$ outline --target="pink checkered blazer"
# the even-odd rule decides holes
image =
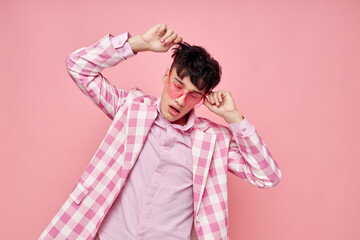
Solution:
[[[73,190],[64,204],[38,239],[51,239],[90,240],[94,238],[101,223],[116,198],[120,194],[128,176],[137,159],[151,127],[157,115],[155,102],[156,98],[145,93],[138,88],[134,88],[127,92],[111,84],[100,72],[107,67],[112,67],[127,58],[119,55],[112,45],[110,39],[112,35],[108,34],[92,46],[79,49],[68,56],[66,62],[69,74],[84,94],[100,108],[112,121],[111,125],[98,149]],[[251,137],[244,137],[234,134],[226,127],[215,123],[207,119],[198,117],[191,133],[193,164],[194,229],[199,240],[215,240],[228,239],[228,202],[227,175],[229,171],[252,184],[261,188],[267,188],[275,186],[279,181],[281,174],[278,166],[265,144],[256,132]]]

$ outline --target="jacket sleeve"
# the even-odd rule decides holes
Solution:
[[[233,138],[230,143],[229,150],[228,163],[229,171],[255,186],[262,188],[269,188],[273,187],[279,183],[281,176],[281,172],[277,163],[273,158],[269,150],[258,134],[253,126],[244,118],[240,124],[234,123],[230,124],[230,129],[233,134]]]
[[[77,50],[70,54],[66,59],[66,68],[72,79],[86,96],[94,103],[111,119],[113,119],[124,100],[128,94],[128,92],[118,88],[110,83],[100,72],[105,68],[113,67],[114,66],[130,57],[135,55],[127,42],[129,36],[128,32],[114,37],[113,35],[109,34],[103,37],[100,41],[88,47],[84,47]]]

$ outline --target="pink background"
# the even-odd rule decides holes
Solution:
[[[360,233],[360,165],[359,128],[360,116],[359,106],[360,72],[360,1],[215,1],[31,1],[9,0],[0,2],[1,50],[1,111],[0,226],[2,239],[36,239],[47,225],[68,196],[101,142],[111,122],[73,83],[65,70],[65,59],[68,54],[81,47],[93,44],[108,33],[116,35],[128,30],[132,35],[140,34],[157,23],[166,23],[190,43],[205,46],[223,66],[223,79],[217,89],[229,89],[237,102],[237,107],[255,127],[280,165],[283,175],[280,184],[273,189],[261,190],[246,183],[233,175],[229,176],[230,239],[287,239],[359,239]],[[114,68],[104,70],[104,74],[117,86],[128,90],[135,85],[157,97],[162,91],[161,76],[171,63],[170,54],[143,53]],[[226,123],[203,107],[197,111],[197,115],[208,117],[220,123]]]

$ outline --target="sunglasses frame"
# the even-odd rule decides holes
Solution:
[[[184,95],[185,93],[185,103],[188,107],[192,107],[197,108],[201,106],[204,102],[205,96],[207,96],[203,94],[200,101],[193,105],[194,104],[189,105],[187,101],[188,94],[192,92],[187,92],[186,94],[184,89],[183,88],[181,94],[178,96],[174,98],[170,95],[174,95],[169,93],[170,84],[176,85],[175,84],[175,83],[170,81],[170,73],[168,74],[167,91],[168,95],[173,99],[179,98],[180,97]]]

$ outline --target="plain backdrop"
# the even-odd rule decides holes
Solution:
[[[217,89],[229,90],[235,98],[238,109],[255,127],[281,168],[283,174],[280,183],[273,189],[259,189],[229,174],[229,239],[240,240],[360,239],[360,201],[359,147],[360,119],[359,102],[360,78],[360,1],[341,0],[335,1],[274,1],[268,0],[230,1],[188,0],[178,1],[96,1],[88,0],[48,1],[0,0],[1,49],[0,140],[1,145],[0,186],[0,227],[2,239],[37,239],[67,198],[104,137],[112,121],[80,91],[70,78],[65,67],[65,57],[77,49],[95,43],[108,33],[115,35],[128,31],[133,35],[141,34],[157,23],[165,23],[181,35],[189,43],[204,46],[220,63],[223,69],[223,77]],[[127,90],[136,86],[158,97],[163,89],[161,77],[171,62],[171,52],[165,53],[141,53],[111,69],[106,69],[102,72],[113,84]],[[221,124],[225,122],[202,106],[197,111],[197,115],[209,118]]]

